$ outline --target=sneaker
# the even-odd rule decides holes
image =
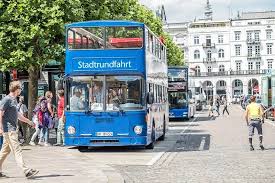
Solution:
[[[250,146],[250,151],[253,151],[254,149],[254,148],[251,144]]]
[[[43,146],[44,144],[45,143],[39,142],[38,145]]]
[[[29,144],[29,145],[33,146],[37,146],[36,145],[35,143],[31,141]]]
[[[260,145],[261,150],[265,150],[264,146],[261,144]]]
[[[0,173],[0,178],[8,178],[8,176],[7,176],[1,172]]]
[[[61,144],[57,143],[55,144],[52,145],[54,146],[61,146]]]
[[[36,175],[36,174],[40,172],[37,170],[32,169],[25,175],[27,179],[29,179]]]

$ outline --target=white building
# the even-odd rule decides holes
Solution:
[[[201,87],[208,98],[217,95],[226,95],[229,100],[235,95],[242,94],[246,95],[248,94],[261,92],[261,76],[265,74],[274,68],[275,50],[274,51],[275,41],[275,11],[269,11],[267,12],[251,12],[243,13],[235,19],[219,21],[213,21],[211,17],[203,20],[195,21],[188,23],[168,24],[165,27],[177,43],[182,47],[185,54],[185,61],[190,69],[190,87]]]
[[[242,90],[245,95],[257,92],[258,90],[261,91],[261,76],[265,74],[270,70],[274,68],[274,63],[275,53],[274,49],[275,43],[275,11],[268,11],[266,12],[248,12],[244,13],[231,21],[230,35],[231,49],[231,57],[232,73],[234,77],[235,81],[232,89],[233,93],[237,93]]]
[[[166,24],[164,25],[164,29],[172,38],[175,43],[181,48],[182,48],[183,53],[185,62],[188,62],[188,28],[189,22],[184,22],[180,23],[172,23]]]

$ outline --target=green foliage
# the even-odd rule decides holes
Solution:
[[[156,17],[152,11],[139,4],[137,0],[16,0],[0,1],[0,70],[7,70],[12,68],[27,69],[31,66],[39,68],[50,60],[64,60],[65,31],[64,26],[66,23],[92,20],[107,20],[105,19],[131,20],[143,22],[157,35],[164,37],[168,52],[168,61],[170,65],[182,65],[182,55],[180,50],[163,31],[161,21]]]
[[[8,1],[0,2],[0,70],[6,70],[12,68],[27,69],[31,66],[39,68],[51,59],[57,60],[64,57],[64,23],[83,20],[84,14],[79,0],[66,0],[68,1],[60,0],[49,1],[39,0],[12,0]]]

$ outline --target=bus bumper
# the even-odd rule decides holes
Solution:
[[[94,147],[113,146],[143,146],[147,145],[147,137],[143,136],[139,137],[111,137],[113,138],[104,137],[100,138],[96,137],[65,137],[65,145],[68,146],[90,146]]]

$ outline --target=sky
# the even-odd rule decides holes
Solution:
[[[139,0],[141,4],[143,4],[150,8],[156,10],[159,5],[163,4],[165,8],[168,23],[180,22],[191,21],[195,19],[203,18],[204,12],[204,8],[206,4],[206,0]],[[210,0],[210,4],[212,5],[213,17],[214,20],[219,20],[231,18],[235,18],[238,11],[242,12],[261,11],[271,11],[271,10],[275,11],[275,0]]]

